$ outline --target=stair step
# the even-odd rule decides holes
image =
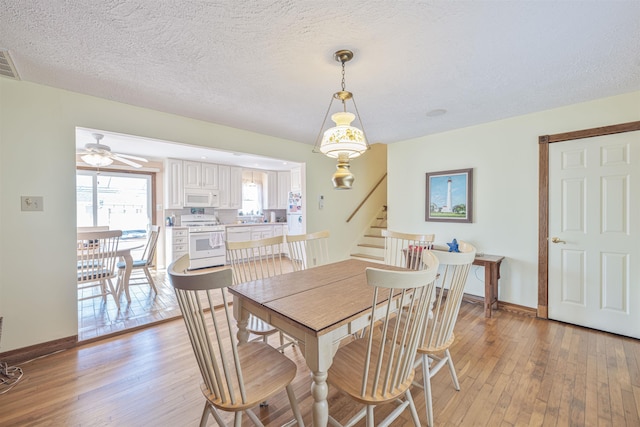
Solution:
[[[356,253],[349,255],[353,258],[360,258],[378,262],[383,263],[384,261],[384,257],[359,253]]]
[[[359,246],[357,247],[363,247],[380,249],[384,250],[384,245],[370,244],[365,243],[361,243],[357,245]]]
[[[383,236],[379,235],[369,234],[365,234],[364,237],[371,238],[383,239]]]
[[[386,225],[382,226],[383,225],[373,225],[371,226],[370,227],[370,228],[377,229],[385,229],[387,228]]]

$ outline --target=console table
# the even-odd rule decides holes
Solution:
[[[483,254],[480,256],[476,256],[472,265],[483,266],[485,270],[485,278],[484,283],[485,287],[484,302],[485,317],[491,317],[493,304],[498,308],[498,283],[500,276],[500,266],[504,257],[493,255]]]

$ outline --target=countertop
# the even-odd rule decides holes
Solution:
[[[287,222],[278,222],[270,223],[272,222],[269,222],[265,223],[251,223],[231,224],[225,224],[225,227],[235,227],[254,226],[259,226],[280,225],[287,225]]]

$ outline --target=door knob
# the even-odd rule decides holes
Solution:
[[[554,243],[559,243],[566,244],[566,241],[559,239],[561,238],[556,237],[552,237],[551,240]]]

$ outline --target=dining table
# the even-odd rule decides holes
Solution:
[[[362,260],[350,259],[309,269],[239,284],[228,289],[233,296],[233,308],[238,327],[237,338],[240,343],[248,342],[247,322],[251,313],[297,340],[312,376],[311,393],[313,399],[312,418],[314,426],[327,426],[329,415],[327,374],[340,341],[357,333],[369,325],[370,316],[372,312],[373,288],[367,284],[365,269],[369,267],[400,271],[407,269]]]

